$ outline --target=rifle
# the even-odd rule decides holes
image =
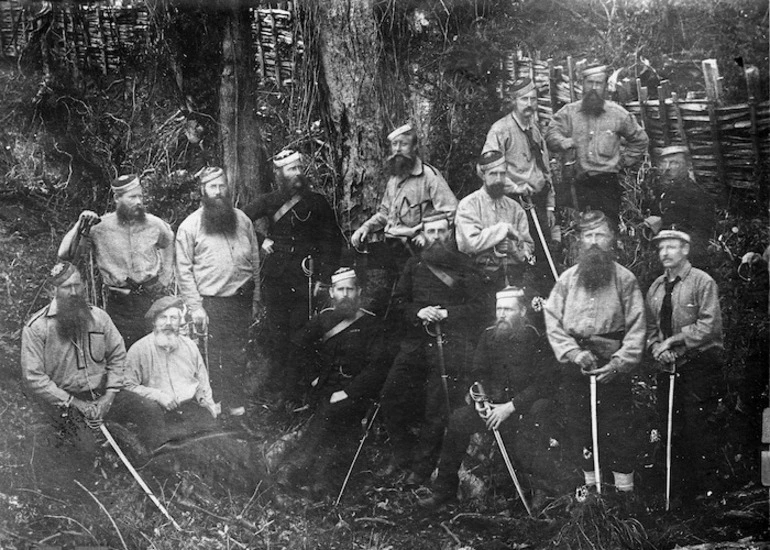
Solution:
[[[506,449],[501,435],[497,429],[492,429],[493,433],[502,457],[522,503],[530,517],[534,517],[524,495],[523,490],[516,474],[509,456]],[[486,420],[490,412],[490,403],[481,383],[477,381],[473,383],[469,390],[470,397],[474,401],[474,405],[477,412],[482,419]]]

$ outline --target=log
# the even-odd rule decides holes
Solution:
[[[663,134],[662,138],[664,146],[667,146],[671,144],[671,121],[670,121],[667,107],[667,103],[670,102],[671,92],[670,82],[667,80],[663,80],[658,87],[659,107],[659,116],[663,129]]]

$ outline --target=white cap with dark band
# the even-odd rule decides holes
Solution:
[[[209,182],[222,178],[226,178],[225,172],[222,168],[216,167],[204,167],[195,174],[196,179],[198,179],[200,184],[204,185]]]
[[[524,297],[524,290],[517,287],[509,286],[496,293],[496,299],[498,302],[513,299],[519,300],[519,299]]]
[[[387,135],[387,140],[392,140],[397,137],[401,135],[413,131],[411,124],[407,123],[397,128]]]
[[[277,154],[274,158],[273,163],[276,168],[280,168],[294,164],[302,161],[302,155],[300,152],[289,149],[286,149]]]
[[[140,186],[141,184],[138,174],[129,174],[120,176],[111,182],[111,189],[114,193],[119,195],[132,190]]]
[[[344,267],[337,270],[331,277],[331,282],[333,286],[340,282],[345,280],[352,279],[357,279],[356,273],[354,269],[348,267]]]

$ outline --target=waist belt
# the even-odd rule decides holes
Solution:
[[[109,291],[115,294],[126,296],[130,294],[141,296],[150,296],[156,293],[159,289],[160,284],[157,275],[141,283],[138,283],[130,279],[130,278],[126,280],[126,287],[107,286]]]

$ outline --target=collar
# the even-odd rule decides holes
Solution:
[[[664,274],[664,282],[669,281],[673,281],[679,275],[681,282],[688,276],[692,269],[692,265],[689,260],[685,260],[685,262],[675,271],[666,270]]]
[[[57,315],[58,311],[58,303],[55,297],[50,304],[46,313],[47,318],[48,317],[54,317]]]
[[[482,182],[482,186],[480,190],[482,195],[485,200],[492,204],[497,204],[503,202],[505,198],[509,198],[505,194],[498,198],[493,198],[489,193],[486,188],[486,187]]]
[[[415,164],[410,174],[410,175],[415,176],[419,176],[423,173],[424,169],[422,159],[418,156],[416,157],[415,158]]]
[[[530,124],[525,126],[523,122],[521,121],[515,111],[511,111],[511,116],[516,123],[522,131],[525,131],[532,128],[532,124],[530,119]]]

